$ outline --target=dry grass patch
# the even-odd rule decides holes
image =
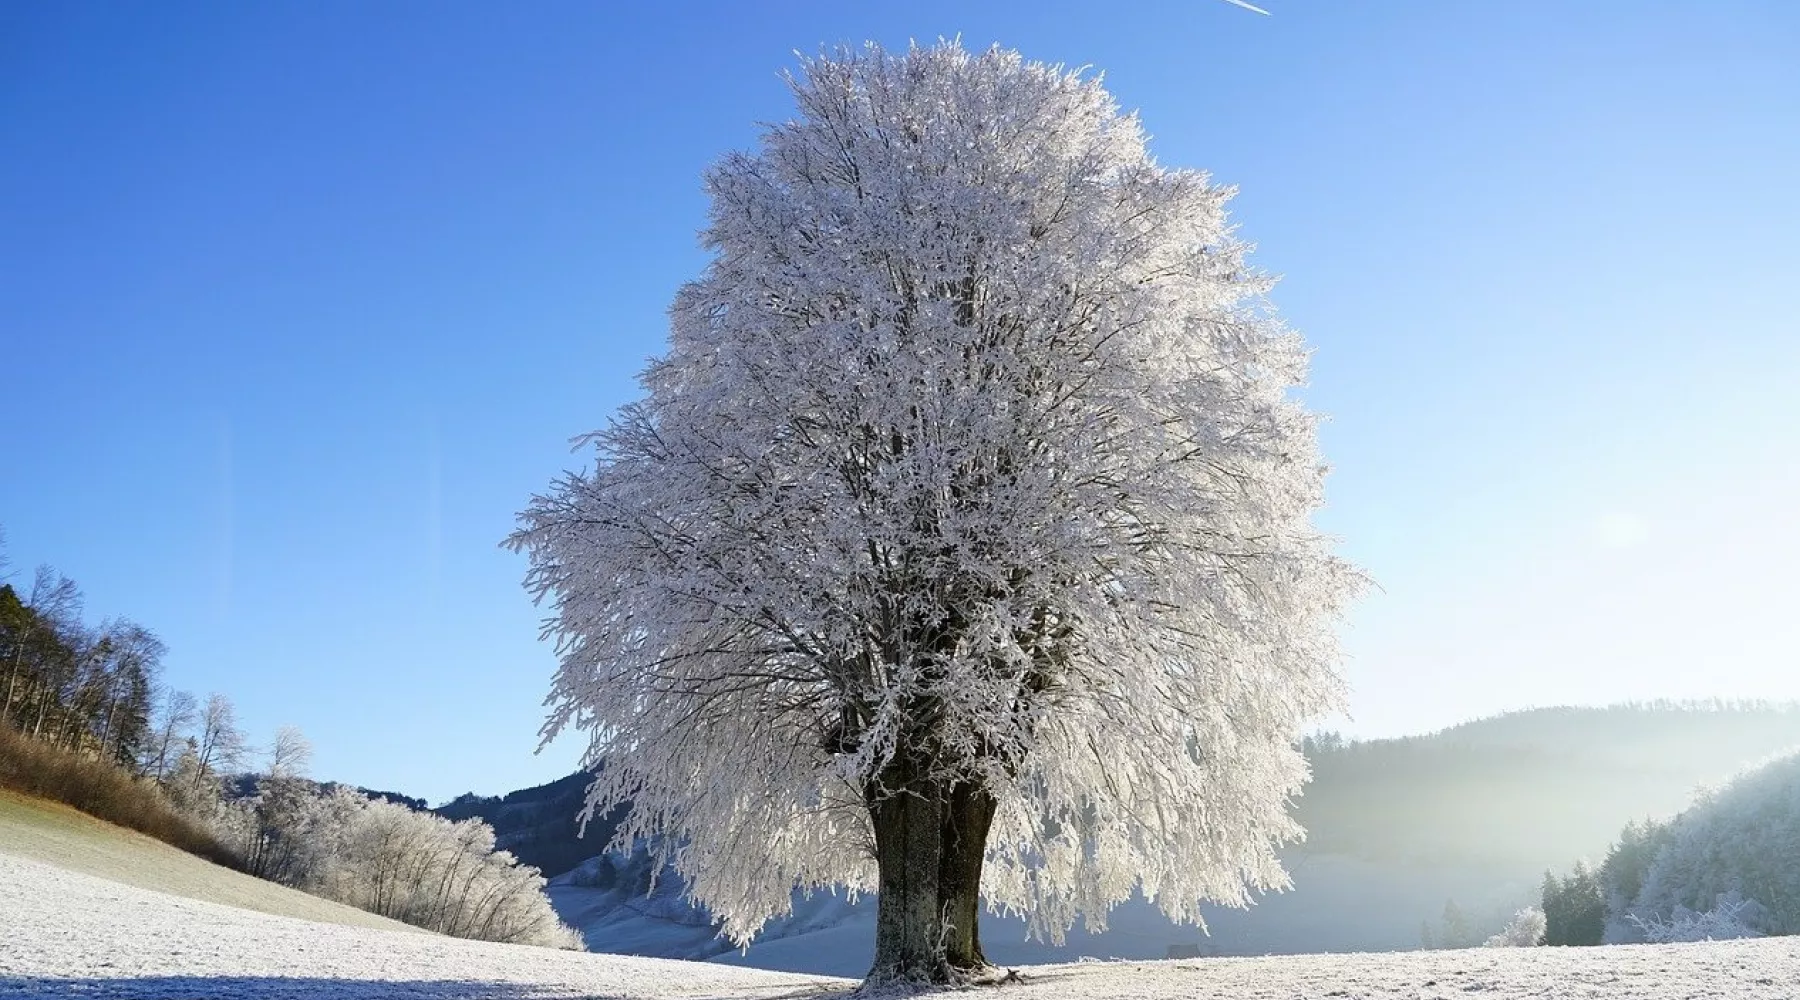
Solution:
[[[110,763],[54,747],[0,724],[0,788],[37,798],[58,802],[105,821],[137,831],[212,862],[234,868],[239,867],[238,858],[201,825],[177,812],[155,783],[137,778]]]

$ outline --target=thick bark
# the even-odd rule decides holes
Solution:
[[[985,845],[994,810],[993,797],[973,785],[929,779],[924,761],[896,759],[867,794],[875,835],[879,878],[875,959],[868,978],[870,982],[953,983],[988,966],[980,946],[978,925],[980,878]]]
[[[945,959],[953,969],[965,971],[984,969],[989,965],[982,950],[979,937],[980,883],[985,848],[995,808],[995,801],[987,791],[967,782],[959,782],[950,790],[942,828],[939,885],[940,911],[946,924]]]
[[[868,793],[874,829],[879,877],[875,958],[868,978],[872,982],[910,981],[943,982],[948,976],[939,956],[941,919],[938,907],[943,815],[943,793],[922,775],[923,762],[900,757],[885,768],[878,783]]]

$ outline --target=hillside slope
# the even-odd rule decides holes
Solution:
[[[140,888],[274,915],[343,925],[424,934],[407,925],[215,865],[149,837],[101,821],[64,806],[0,791],[0,855],[45,863]]]
[[[579,819],[592,778],[585,770],[542,785],[521,789],[499,796],[480,796],[467,792],[432,811],[454,821],[480,818],[495,829],[497,846],[513,853],[523,863],[537,868],[548,878],[568,871],[586,859],[597,855],[611,836],[617,822],[603,816],[588,825],[584,835]]]
[[[701,1000],[799,1000],[847,997],[851,982],[663,960],[565,952],[306,922],[174,897],[0,854],[0,998],[68,1000],[436,1000]],[[1787,1000],[1800,976],[1800,939],[1587,949],[1508,949],[1050,966],[1019,969],[1024,981],[1003,991],[1022,1000],[1098,1000],[1128,996],[1145,1000],[1241,1000],[1353,996],[1370,1000],[1447,1000],[1474,995],[1493,1000],[1570,996],[1648,1000],[1722,996],[1751,1000]]]
[[[1246,955],[1395,950],[1419,947],[1426,931],[1443,944],[1446,904],[1454,901],[1466,925],[1466,944],[1496,933],[1515,910],[1535,901],[1545,868],[1565,869],[1578,857],[1597,863],[1627,820],[1671,815],[1689,802],[1697,785],[1712,784],[1800,740],[1800,709],[1768,706],[1717,708],[1638,706],[1607,709],[1564,708],[1512,713],[1420,737],[1309,747],[1316,777],[1296,807],[1309,839],[1283,853],[1295,886],[1245,911],[1215,908],[1206,912],[1211,935],[1172,924],[1139,898],[1112,913],[1108,932],[1091,935],[1078,927],[1061,948],[1025,941],[1021,921],[984,916],[983,943],[991,957],[1005,963],[1068,961],[1082,957],[1148,959],[1183,953]],[[873,933],[872,900],[852,904],[831,896],[795,897],[795,914],[771,924],[744,955],[717,939],[705,914],[681,902],[679,879],[665,875],[654,898],[646,898],[651,873],[640,859],[593,859],[553,880],[548,890],[561,918],[582,931],[590,950],[720,961],[804,972],[853,975],[866,970]],[[579,775],[484,803],[513,802],[493,815],[535,836],[550,835],[563,810],[579,807]],[[604,842],[602,829],[590,831],[590,845]]]
[[[1792,706],[1696,707],[1655,705],[1528,710],[1474,721],[1424,736],[1353,743],[1311,754],[1314,776],[1297,804],[1296,816],[1307,830],[1309,851],[1397,861],[1482,862],[1523,869],[1565,868],[1580,856],[1597,862],[1626,821],[1670,817],[1688,805],[1698,787],[1718,785],[1745,768],[1800,745],[1800,710]]]
[[[135,887],[12,855],[0,854],[0,998],[211,998],[297,1000],[406,997],[415,1000],[475,1000],[481,998],[775,997],[837,985],[784,974],[462,940],[427,934],[319,923],[193,900]]]

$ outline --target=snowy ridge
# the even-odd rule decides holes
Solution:
[[[741,969],[715,964],[575,953],[314,923],[174,897],[0,854],[0,998],[81,998],[85,1000],[521,1000],[582,997],[591,1000],[842,998],[853,986],[845,980]],[[1702,997],[1789,1000],[1800,977],[1800,938],[1676,945],[1477,950],[1037,966],[1021,969],[1024,982],[1003,992],[1020,1000],[1209,1000],[1291,1000],[1295,998],[1356,997],[1365,1000],[1519,1000],[1547,997],[1628,998],[1651,1000]]]

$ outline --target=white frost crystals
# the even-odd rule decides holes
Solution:
[[[546,629],[560,645],[547,737],[572,724],[591,733],[589,815],[631,803],[616,844],[651,837],[738,943],[788,907],[792,887],[877,887],[872,810],[890,794],[897,760],[914,760],[908,779],[981,789],[994,803],[980,890],[990,905],[1023,911],[1050,938],[1142,890],[1174,918],[1198,922],[1203,900],[1238,904],[1286,880],[1273,848],[1301,835],[1285,808],[1306,777],[1293,742],[1301,725],[1340,704],[1334,624],[1360,580],[1309,523],[1323,495],[1314,419],[1291,397],[1307,366],[1302,342],[1274,319],[1222,209],[1231,191],[1152,161],[1136,117],[1122,114],[1096,78],[943,43],[894,56],[872,47],[808,61],[792,87],[799,114],[709,171],[711,265],[675,299],[668,352],[641,375],[646,394],[590,438],[596,463],[533,500],[508,543],[530,555],[529,589],[555,609]]]

